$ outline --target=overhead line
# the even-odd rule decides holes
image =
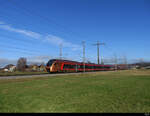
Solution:
[[[8,40],[12,40],[12,41],[10,41],[10,43],[16,43],[19,42],[19,43],[25,44],[26,43],[26,45],[22,45],[26,47],[30,45],[27,45],[27,44],[29,44],[33,46],[33,43],[30,42],[28,42],[22,39],[14,38],[8,36],[10,36],[4,35],[4,36],[6,36],[5,38],[7,38]],[[0,37],[2,37],[0,33]],[[37,44],[34,44],[34,45],[37,45]],[[35,48],[33,47],[32,49]],[[17,41],[17,40],[19,40],[19,41]],[[42,42],[40,42],[41,44]],[[17,40],[14,40],[17,39]],[[16,41],[16,42],[13,41]],[[24,43],[24,42],[26,42]],[[38,49],[36,48],[36,49]],[[2,34],[3,35],[3,34]],[[44,43],[43,43],[44,44]],[[45,47],[45,46],[44,46]],[[41,49],[40,50],[41,50]]]
[[[18,49],[28,50],[29,51],[33,51],[38,53],[40,51],[35,51],[33,50],[34,46],[32,49],[28,49],[24,48],[26,49],[22,48],[19,47]],[[14,42],[9,42],[12,43],[10,46],[10,44],[6,44],[10,47],[13,46],[11,45],[15,43],[17,44],[19,43],[12,41]],[[0,45],[1,44],[2,47],[4,44],[4,47],[6,43],[1,41]],[[25,45],[26,47],[28,46],[26,45]],[[16,45],[15,48],[17,48]],[[9,39],[10,39],[10,38],[9,37]],[[2,43],[3,43],[3,44],[2,45]]]
[[[19,53],[18,52],[23,54],[32,55],[38,55],[36,54],[23,51],[18,50],[20,49],[13,50],[15,49],[10,49],[7,48],[3,50],[6,51],[9,53],[15,54],[13,53],[15,52]]]
[[[63,26],[50,19],[45,16],[43,16],[38,13],[34,11],[34,16],[36,15],[36,16],[41,18],[42,20],[42,18],[49,23],[52,25],[53,24],[54,24],[59,27],[63,28],[65,29],[62,29],[66,31],[66,27]],[[33,17],[33,13],[30,13],[30,10],[27,8],[20,5],[22,9],[23,10],[30,15],[32,15]],[[12,2],[13,1],[9,2],[15,5],[15,2],[14,1]],[[69,30],[68,32],[70,33],[70,31],[73,35],[75,33]],[[78,35],[80,34],[76,34],[74,35]],[[13,7],[16,8],[18,7]],[[52,23],[49,22],[54,22]],[[17,5],[18,5],[18,4],[17,3]],[[82,36],[82,38],[83,38],[83,37]]]
[[[39,52],[33,52],[29,50],[16,47],[12,46],[8,46],[0,44],[1,47],[5,47],[2,49],[6,48],[4,49],[10,49],[10,48],[18,50],[28,51],[28,53],[39,54]]]

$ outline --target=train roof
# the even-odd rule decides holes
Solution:
[[[58,61],[67,62],[78,63],[82,63],[84,62],[80,62],[68,60],[58,59],[51,59],[51,61]],[[89,63],[84,63],[86,64],[90,64],[99,65],[103,65],[101,64]],[[109,64],[108,66],[110,66]],[[50,61],[50,60],[49,59],[49,61]],[[106,65],[105,64],[105,66],[106,66]]]
[[[56,59],[52,59],[50,60],[57,61],[68,62],[81,63],[83,62],[80,62],[68,60]]]

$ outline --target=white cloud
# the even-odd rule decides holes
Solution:
[[[4,22],[0,21],[0,25],[5,24]]]
[[[49,34],[47,35],[43,35],[32,31],[26,30],[15,28],[9,25],[4,23],[5,22],[0,21],[0,24],[3,24],[1,25],[0,26],[0,30],[1,29],[17,33],[30,37],[36,39],[38,39],[45,42],[45,41],[50,43],[51,44],[58,46],[61,44],[64,46],[62,47],[67,47],[72,48],[70,49],[74,51],[79,50],[81,50],[81,46],[74,44],[70,42],[68,42],[61,38],[57,36]]]
[[[46,36],[46,42],[47,40],[50,44],[51,43],[55,45],[59,45],[64,43],[64,40],[61,38],[53,35],[50,35]]]
[[[20,29],[14,28],[8,25],[0,25],[0,28],[5,30],[14,32],[22,34],[33,38],[37,38],[37,39],[41,37],[41,35],[37,33],[30,31]]]
[[[38,63],[42,63],[42,62],[46,63],[48,60],[54,58],[50,56],[33,56],[31,57],[27,57],[27,61],[32,63],[36,63],[34,62]]]
[[[72,50],[74,51],[83,49],[82,48],[82,47],[78,45],[72,45]]]
[[[74,44],[71,43],[66,41],[59,37],[53,35],[50,35],[46,36],[46,41],[48,41],[48,42],[53,44],[58,45],[62,44],[63,47],[68,47],[72,48],[73,51],[80,50],[81,48],[81,46]]]

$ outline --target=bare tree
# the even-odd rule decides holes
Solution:
[[[21,71],[25,71],[26,66],[27,62],[26,58],[22,57],[18,59],[17,64],[17,70]]]

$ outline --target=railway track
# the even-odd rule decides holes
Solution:
[[[47,74],[42,74],[34,75],[36,74],[32,75],[22,75],[18,76],[20,75],[14,76],[0,76],[0,79],[13,79],[26,78],[38,77],[42,77],[55,76],[64,75],[68,75],[77,74],[75,75],[80,74],[92,73],[96,73],[94,72],[83,72],[85,73],[81,72],[77,72],[79,73],[61,73]]]

